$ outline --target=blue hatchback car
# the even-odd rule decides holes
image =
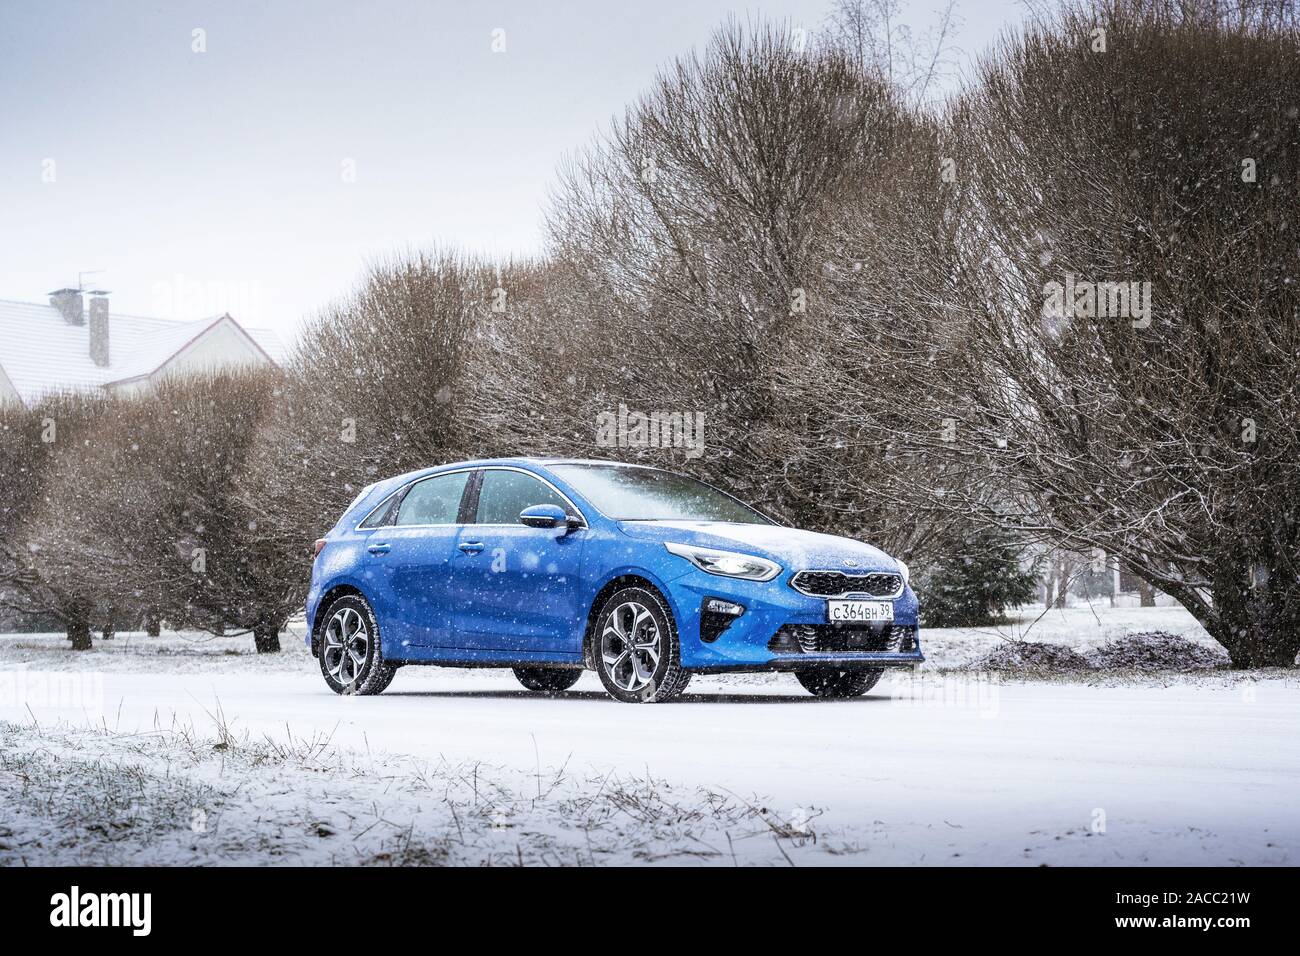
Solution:
[[[878,681],[885,668],[921,663],[917,604],[904,563],[863,542],[781,526],[737,499],[698,480],[651,467],[590,460],[517,458],[458,463],[401,475],[366,488],[316,548],[307,608],[308,640],[328,686],[338,693],[379,694],[403,664],[512,668],[526,689],[555,695],[571,687],[585,669],[595,669],[611,697],[624,702],[662,702],[680,694],[693,673],[778,670],[792,672],[814,696],[861,696]]]

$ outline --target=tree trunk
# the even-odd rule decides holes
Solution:
[[[1300,650],[1300,605],[1289,592],[1281,575],[1255,587],[1243,586],[1249,579],[1246,573],[1237,574],[1225,573],[1216,583],[1213,598],[1219,625],[1212,630],[1212,636],[1227,649],[1233,669],[1267,667],[1293,668]]]
[[[67,636],[71,644],[71,649],[79,651],[92,649],[92,636],[89,621],[83,620],[68,622],[66,630]]]
[[[281,649],[278,633],[278,629],[273,623],[259,622],[253,626],[255,646],[258,653],[278,653]]]
[[[1215,638],[1227,649],[1232,666],[1235,670],[1266,667],[1293,668],[1300,650],[1300,630],[1293,621],[1289,630],[1264,624],[1251,624],[1238,628],[1227,627]]]
[[[1053,560],[1048,565],[1048,571],[1044,586],[1044,608],[1053,608],[1058,606],[1058,589],[1061,585],[1060,566],[1058,562]]]
[[[1151,585],[1144,580],[1139,579],[1138,586],[1141,607],[1156,607],[1155,592]]]
[[[1069,561],[1061,559],[1058,563],[1055,577],[1056,583],[1056,592],[1052,607],[1059,609],[1065,609],[1067,605],[1068,591],[1072,570],[1072,565]]]
[[[149,611],[146,615],[144,623],[144,628],[147,635],[151,637],[159,637],[161,632],[161,624],[160,615],[155,611]]]

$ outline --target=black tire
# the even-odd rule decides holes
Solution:
[[[608,597],[596,616],[592,639],[592,657],[597,672],[607,692],[616,700],[627,703],[653,703],[664,702],[680,695],[689,682],[690,674],[681,667],[678,634],[670,610],[661,595],[649,588],[629,585]],[[612,619],[617,612],[620,620],[613,634],[618,635],[620,629],[632,637],[631,647],[614,636],[606,645],[605,631],[613,626]],[[644,650],[635,650],[637,634],[646,638]],[[648,620],[637,611],[628,612],[634,607],[648,613]],[[657,651],[652,656],[647,649],[652,642]],[[654,637],[650,637],[649,621],[653,621]]]
[[[875,686],[883,674],[883,669],[872,669],[868,670],[816,670],[798,671],[795,676],[804,687],[816,697],[827,698],[847,698],[861,696]]]
[[[571,688],[581,676],[583,670],[575,668],[513,667],[513,672],[521,684],[528,690],[549,695],[557,695]]]
[[[377,621],[369,604],[360,595],[344,595],[332,602],[325,612],[321,631],[319,659],[322,674],[329,688],[339,695],[376,695],[387,689],[398,667],[384,660]],[[342,649],[345,645],[350,650],[345,659]],[[346,628],[349,633],[345,635],[341,628]],[[336,626],[336,617],[342,622]]]

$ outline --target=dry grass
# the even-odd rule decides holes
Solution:
[[[422,762],[409,757],[341,751],[326,736],[298,737],[287,726],[282,737],[235,734],[218,706],[207,731],[176,725],[138,734],[0,722],[0,865],[126,864],[535,865],[561,866],[637,863],[684,863],[793,865],[797,857],[824,849],[843,853],[847,847],[823,847],[812,824],[820,810],[775,813],[757,800],[700,788],[681,788],[651,777],[579,774],[567,766],[512,769],[480,763]]]

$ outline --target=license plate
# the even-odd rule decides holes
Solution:
[[[846,600],[831,600],[827,602],[828,608],[828,621],[832,623],[844,622],[851,623],[892,622],[894,618],[894,607],[892,602],[880,601]]]

